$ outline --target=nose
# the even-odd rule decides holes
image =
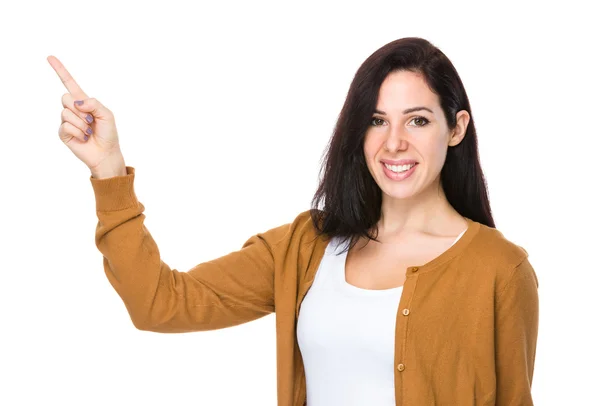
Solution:
[[[384,145],[385,150],[390,152],[403,151],[407,149],[409,144],[405,134],[401,125],[396,127],[391,127]]]

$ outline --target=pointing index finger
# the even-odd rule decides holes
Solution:
[[[56,72],[66,88],[69,92],[72,95],[78,99],[87,98],[89,97],[85,93],[75,81],[71,75],[60,61],[54,56],[51,55],[46,58],[52,67]]]

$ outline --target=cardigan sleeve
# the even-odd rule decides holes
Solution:
[[[286,224],[251,236],[239,250],[199,264],[185,272],[173,269],[162,260],[157,244],[144,224],[144,205],[138,201],[133,187],[135,171],[133,167],[126,167],[128,175],[99,179],[90,177],[95,194],[98,220],[95,235],[96,246],[103,255],[103,266],[107,278],[124,303],[135,327],[141,330],[172,333],[212,330],[233,326],[260,318],[274,312],[274,274],[275,260],[273,254],[273,247],[285,237],[290,227]]]
[[[508,281],[497,297],[495,316],[496,372],[496,406],[521,406],[534,405],[531,393],[538,332],[539,303],[538,294],[538,277],[526,256],[523,261],[514,268]]]

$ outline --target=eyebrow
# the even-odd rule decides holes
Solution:
[[[419,107],[414,107],[406,109],[401,113],[406,114],[416,111],[423,110],[424,110],[428,111],[433,114],[434,114],[432,110],[426,107],[422,106],[417,106]],[[386,113],[382,111],[375,109],[374,112],[375,113],[383,115],[386,115]]]

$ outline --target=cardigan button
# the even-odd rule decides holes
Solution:
[[[405,368],[404,364],[400,363],[401,364],[398,364],[397,368],[399,371],[403,371]]]
[[[413,273],[418,271],[419,268],[418,267],[414,267],[411,269]]]
[[[403,309],[402,314],[406,316],[409,315],[410,312],[409,309]]]

